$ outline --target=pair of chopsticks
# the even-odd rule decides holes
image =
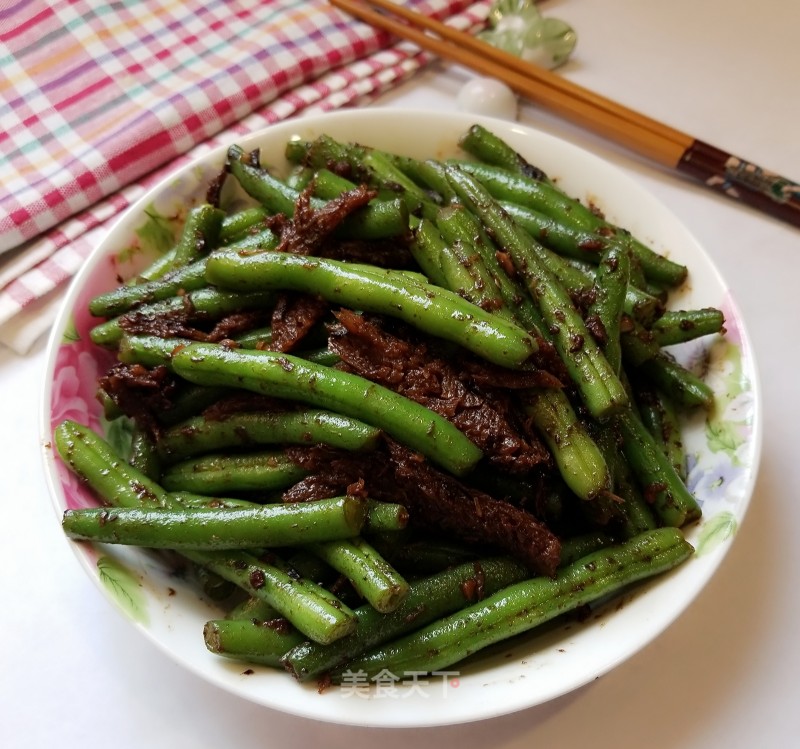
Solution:
[[[564,118],[628,149],[660,165],[690,176],[734,199],[796,226],[800,226],[800,185],[584,88],[553,73],[503,51],[466,33],[388,0],[328,0],[332,5],[371,25],[389,32],[441,57],[506,83],[513,91]]]

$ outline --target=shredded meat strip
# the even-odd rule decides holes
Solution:
[[[254,310],[230,313],[216,321],[211,320],[208,314],[199,312],[194,308],[188,295],[180,308],[156,315],[151,315],[135,310],[121,315],[119,319],[120,327],[129,335],[152,335],[164,338],[186,338],[194,341],[219,342],[239,333],[252,329],[265,321],[265,311]]]
[[[328,201],[321,208],[314,208],[311,201],[313,192],[313,184],[301,192],[295,204],[294,217],[282,226],[281,239],[277,250],[304,255],[318,254],[318,250],[328,236],[333,233],[342,221],[356,209],[365,205],[376,196],[376,192],[362,185],[346,192]]]
[[[319,297],[307,294],[296,294],[287,292],[280,294],[273,310],[271,320],[272,338],[266,348],[275,351],[288,352],[296,348],[313,328],[328,315],[330,307],[326,301]]]

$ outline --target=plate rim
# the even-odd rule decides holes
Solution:
[[[451,717],[429,714],[423,719],[397,715],[390,719],[369,719],[374,710],[374,702],[365,708],[364,715],[356,718],[345,711],[328,711],[323,718],[315,714],[314,707],[322,707],[322,702],[303,708],[289,700],[277,705],[251,695],[246,688],[237,689],[214,678],[195,664],[178,657],[152,630],[129,616],[111,599],[100,583],[96,571],[78,545],[64,538],[89,576],[113,606],[132,624],[171,659],[216,686],[238,696],[266,707],[297,716],[326,722],[369,727],[433,727],[484,720],[537,706],[572,692],[617,667],[659,636],[693,603],[722,564],[732,544],[725,543],[715,551],[715,559],[693,591],[641,644],[600,670],[596,671],[543,699],[533,702],[520,699],[481,709]],[[470,122],[479,122],[527,137],[539,138],[542,143],[555,143],[603,170],[608,170],[629,187],[637,191],[679,228],[696,246],[721,287],[729,292],[729,288],[710,255],[673,211],[637,180],[614,164],[579,146],[530,125],[465,113],[383,107],[343,110],[279,122],[241,137],[229,139],[245,146],[294,130],[311,128],[321,132],[326,123],[356,119],[377,122],[384,120],[436,120],[436,127],[460,125],[465,128]],[[126,224],[132,222],[155,196],[202,164],[223,158],[228,146],[223,144],[180,166],[151,186],[116,219],[70,283],[48,338],[43,394],[40,404],[40,431],[46,480],[51,502],[59,515],[62,509],[57,500],[61,492],[55,474],[55,451],[51,444],[51,397],[58,350],[80,290],[102,259],[114,251],[110,243]],[[753,495],[762,456],[763,438],[763,411],[761,382],[749,331],[734,298],[729,294],[728,299],[736,318],[743,351],[747,354],[753,409],[749,471],[740,509],[739,526],[745,518]],[[286,674],[280,674],[281,679],[292,679]]]

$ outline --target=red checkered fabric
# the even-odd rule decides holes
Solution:
[[[113,219],[152,184],[177,166],[220,143],[311,108],[327,110],[359,103],[407,78],[430,60],[427,55],[341,13],[322,0],[146,0],[129,4],[101,4],[89,0],[23,1],[0,2],[0,75],[0,252],[9,251],[0,267],[0,325],[71,277]],[[463,28],[480,28],[486,17],[490,0],[406,0],[419,10]]]

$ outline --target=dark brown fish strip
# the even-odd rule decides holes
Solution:
[[[284,501],[304,501],[333,496],[348,491],[365,494],[376,499],[404,504],[409,513],[409,525],[422,530],[433,531],[482,548],[493,548],[511,555],[537,574],[553,575],[560,559],[560,540],[543,523],[526,511],[468,485],[430,465],[422,456],[387,438],[388,453],[376,452],[366,456],[319,448],[290,448],[286,451],[294,461],[309,472],[309,476],[284,493]]]
[[[329,304],[322,298],[306,294],[294,294],[289,292],[280,294],[272,312],[271,323],[272,336],[271,340],[266,348],[275,351],[288,352],[294,350],[305,338],[311,330],[329,314]]]
[[[312,207],[313,184],[301,192],[295,204],[293,219],[283,225],[277,250],[303,255],[316,255],[328,236],[332,234],[345,218],[355,210],[367,204],[378,193],[363,186],[344,192],[339,196],[326,202],[321,208]]]

